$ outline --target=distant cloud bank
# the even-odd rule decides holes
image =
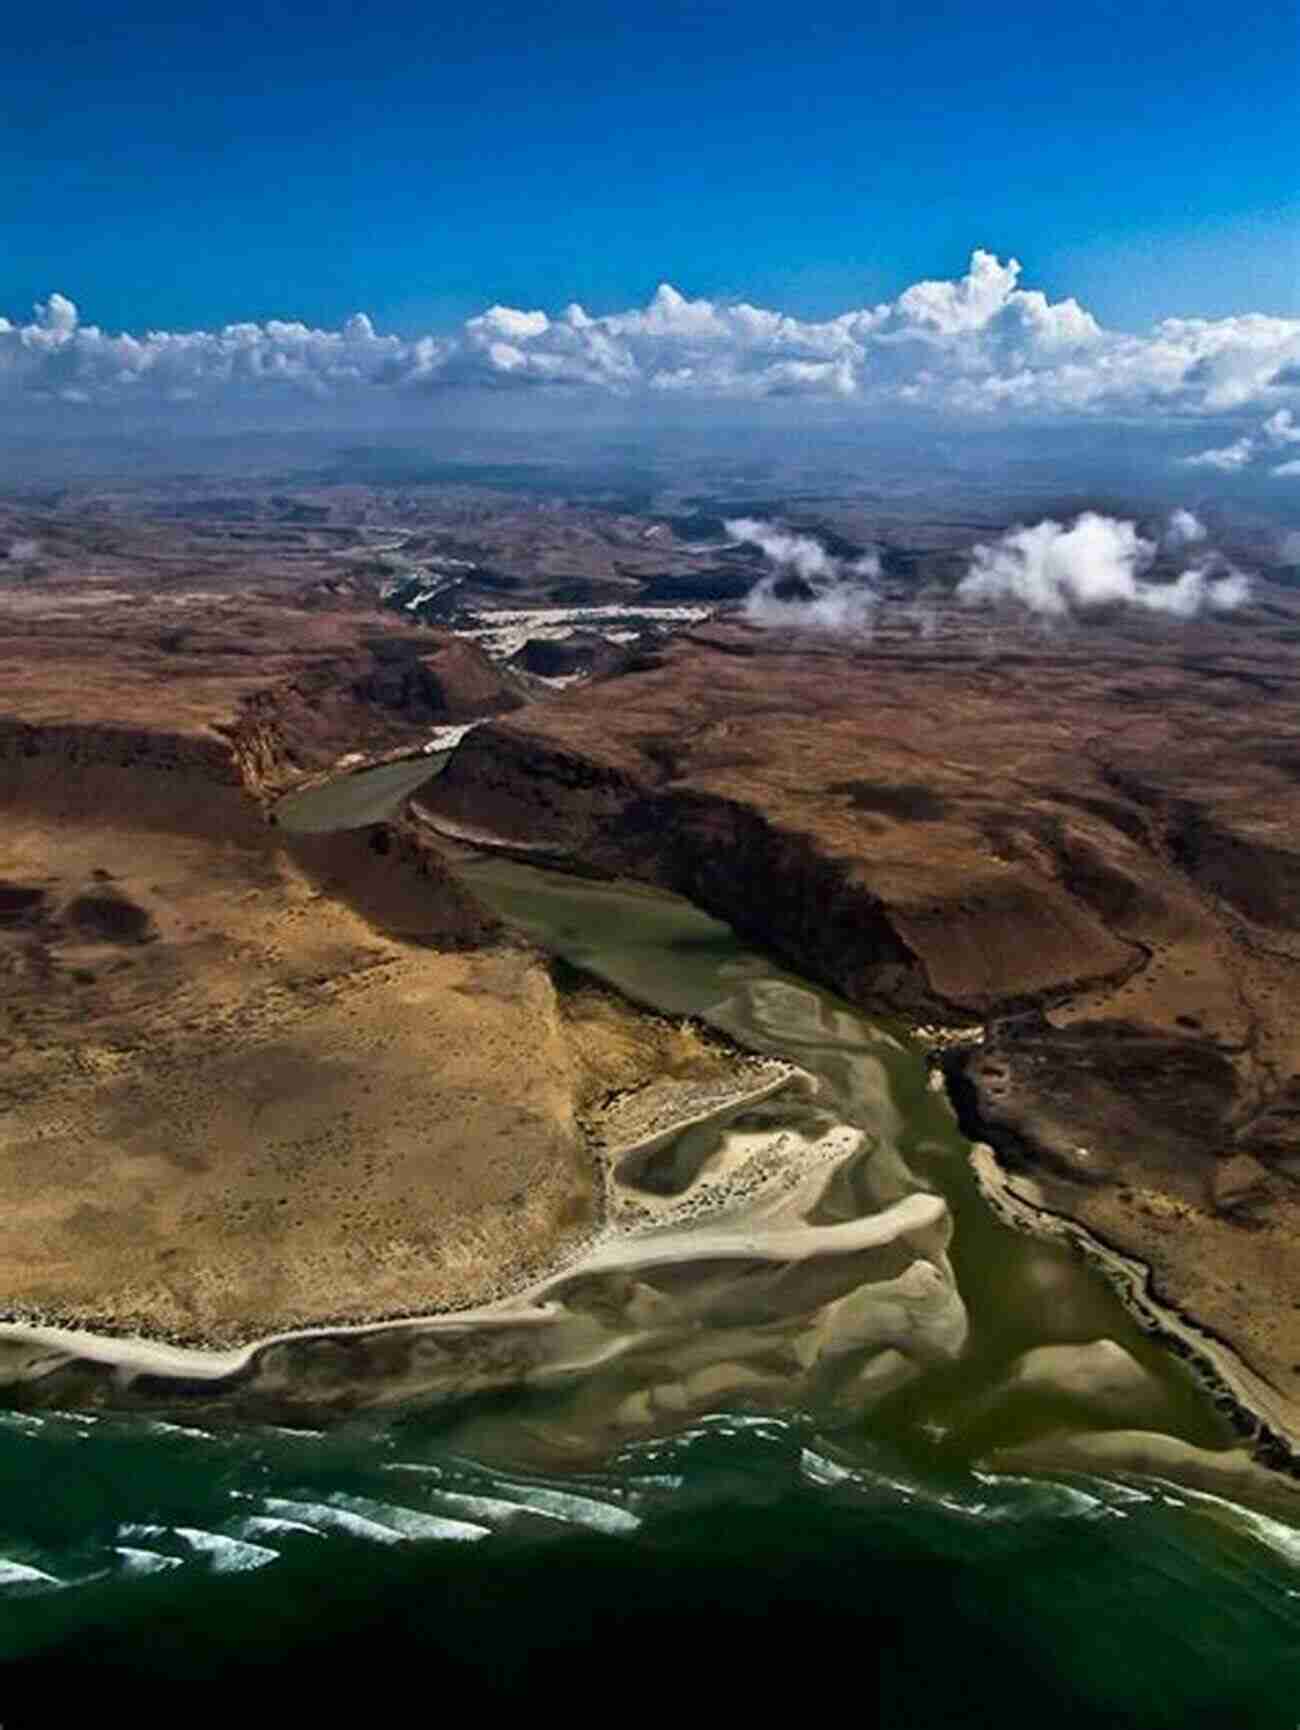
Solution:
[[[1227,445],[1208,449],[1183,459],[1185,466],[1207,468],[1229,473],[1240,471],[1257,462],[1271,460],[1270,473],[1277,477],[1300,475],[1300,461],[1294,457],[1278,462],[1277,458],[1289,448],[1300,444],[1300,427],[1292,410],[1284,407],[1275,411],[1254,434],[1243,434]]]
[[[1107,330],[1072,297],[1056,301],[1020,285],[1021,265],[977,249],[961,279],[916,282],[892,301],[812,322],[753,305],[688,298],[664,283],[645,307],[594,317],[574,303],[557,315],[495,305],[448,334],[407,338],[379,332],[364,313],[334,329],[314,329],[297,322],[234,323],[214,331],[111,333],[82,320],[73,301],[52,293],[27,324],[0,318],[0,403],[112,404],[150,401],[180,405],[242,394],[342,398],[357,392],[415,393],[445,388],[558,389],[730,401],[803,397],[879,409],[913,406],[966,416],[1031,415],[1184,418],[1261,415],[1263,426],[1188,459],[1201,467],[1229,474],[1300,441],[1300,320],[1253,314],[1217,319],[1169,318],[1141,336]],[[1275,463],[1273,473],[1293,473],[1293,459]]]

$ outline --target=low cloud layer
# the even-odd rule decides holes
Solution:
[[[1171,513],[1162,540],[1165,545],[1174,549],[1203,543],[1208,537],[1208,529],[1193,513],[1184,508],[1177,508]]]
[[[1085,511],[1068,526],[1049,518],[1031,527],[1016,527],[991,544],[975,545],[968,570],[957,587],[957,600],[968,606],[1013,605],[1048,618],[1062,619],[1071,615],[1115,607],[1133,608],[1186,619],[1204,611],[1228,613],[1249,599],[1249,581],[1213,551],[1203,551],[1181,571],[1163,579],[1151,574],[1160,552],[1160,544],[1139,534],[1136,523]],[[1167,552],[1176,553],[1205,539],[1204,527],[1187,511],[1175,512],[1162,539]]]
[[[789,532],[767,522],[748,517],[726,521],[725,530],[734,541],[758,547],[772,568],[745,597],[744,614],[751,622],[765,627],[817,631],[843,636],[869,637],[880,598],[873,584],[880,573],[880,561],[873,553],[848,562],[833,556],[813,537]]]
[[[1050,302],[1040,290],[1020,287],[1021,265],[977,249],[960,279],[916,282],[893,300],[812,322],[753,305],[689,298],[664,283],[645,306],[595,317],[573,303],[557,314],[494,305],[451,333],[408,338],[382,333],[360,312],[336,329],[315,329],[291,320],[233,323],[214,331],[111,333],[83,320],[71,299],[53,293],[26,323],[0,318],[0,402],[181,405],[223,397],[346,399],[356,393],[414,393],[451,388],[583,390],[615,395],[734,401],[807,397],[871,409],[925,408],[961,415],[1220,417],[1252,412],[1267,416],[1263,431],[1210,447],[1191,460],[1227,472],[1291,440],[1300,399],[1300,320],[1253,314],[1219,319],[1169,318],[1139,336],[1107,330],[1072,297]]]
[[[1067,525],[1051,519],[1009,530],[995,542],[974,544],[954,598],[963,607],[1024,611],[1053,622],[1124,607],[1184,620],[1204,613],[1229,613],[1250,600],[1250,580],[1208,545],[1208,529],[1192,512],[1181,508],[1172,513],[1156,539],[1142,535],[1136,523],[1087,511]],[[732,540],[758,548],[770,568],[747,595],[743,609],[746,619],[765,628],[820,632],[844,637],[869,638],[885,601],[876,584],[882,569],[875,553],[850,561],[837,558],[812,536],[794,533],[768,521],[742,517],[724,524]],[[900,605],[897,616],[925,638],[935,633],[942,596],[929,591]]]

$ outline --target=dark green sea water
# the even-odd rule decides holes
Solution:
[[[1212,1448],[1233,1438],[1182,1368],[1140,1334],[1108,1288],[1067,1250],[1012,1234],[980,1202],[945,1102],[927,1090],[920,1056],[837,1001],[780,972],[692,908],[639,890],[583,884],[497,863],[470,866],[477,888],[561,954],[669,1012],[703,1014],[755,1045],[789,1055],[820,1077],[823,1102],[881,1136],[881,1163],[945,1194],[957,1223],[951,1256],[972,1329],[964,1353],[848,1423],[828,1413],[720,1410],[566,1470],[549,1442],[582,1410],[582,1390],[367,1417],[321,1433],[113,1413],[0,1413],[0,1725],[200,1720],[352,1722],[497,1708],[616,1716],[801,1712],[900,1726],[1063,1724],[1250,1727],[1300,1725],[1300,1532],[1275,1514],[1161,1480],[990,1471],[988,1453],[1060,1426],[1106,1428],[1107,1416],[1000,1389],[1010,1362],[1029,1346],[1113,1337],[1157,1378],[1146,1425]]]

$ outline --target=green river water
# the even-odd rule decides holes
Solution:
[[[943,1194],[956,1222],[950,1256],[971,1329],[964,1349],[862,1414],[732,1407],[700,1414],[567,1467],[545,1447],[596,1395],[584,1386],[371,1415],[319,1433],[160,1414],[0,1412],[0,1725],[76,1723],[106,1701],[129,1722],[279,1716],[277,1697],[321,1722],[495,1705],[603,1712],[842,1710],[887,1725],[1067,1724],[1290,1727],[1300,1723],[1300,1532],[1275,1514],[1162,1479],[989,1471],[989,1452],[1059,1428],[1115,1427],[1080,1401],[1006,1389],[1009,1364],[1031,1346],[1116,1339],[1153,1373],[1148,1407],[1131,1422],[1213,1448],[1233,1441],[1224,1421],[1181,1366],[1139,1331],[1104,1281],[1065,1246],[1029,1239],[1000,1224],[978,1195],[950,1110],[906,1036],[781,970],[689,904],[636,887],[594,884],[483,858],[463,865],[476,891],[553,952],[664,1012],[702,1016],[754,1048],[791,1058],[818,1078],[818,1105],[868,1132],[871,1154],[857,1175],[859,1210],[919,1187]]]

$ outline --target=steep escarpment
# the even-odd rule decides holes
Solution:
[[[1113,917],[1117,905],[1147,898],[1159,918],[1165,901],[1139,887],[1138,848],[1122,829],[1075,803],[1052,811],[1025,809],[1015,784],[992,785],[976,767],[943,760],[923,767],[930,780],[918,790],[916,750],[854,711],[853,662],[836,670],[815,646],[803,656],[776,654],[758,669],[722,632],[698,636],[654,668],[480,729],[419,801],[435,823],[462,835],[646,878],[690,897],[858,1001],[963,1020],[1047,1002],[1084,987],[1125,980],[1144,964],[1146,946]],[[785,712],[765,683],[769,676],[790,696]]]
[[[421,801],[433,823],[681,889],[798,967],[860,1002],[987,1024],[987,1039],[964,1066],[968,1122],[1039,1180],[1047,1198],[1150,1266],[1161,1294],[1220,1329],[1288,1398],[1300,1390],[1300,1316],[1287,1294],[1300,1286],[1300,778],[1300,715],[1293,704],[1295,602],[1281,596],[1252,625],[1116,623],[1053,640],[1022,638],[1006,625],[995,647],[960,614],[927,639],[887,628],[863,648],[778,638],[735,626],[699,630],[633,671],[481,728]]]
[[[797,966],[803,966],[859,1000],[933,1007],[934,999],[919,963],[879,903],[845,861],[820,851],[805,835],[772,825],[761,812],[732,799],[664,790],[650,772],[539,745],[524,732],[488,726],[463,743],[446,775],[421,792],[417,809],[451,834],[507,847],[525,858],[536,854],[607,873],[639,876],[690,898]]]
[[[246,782],[265,795],[279,791],[304,774],[328,768],[342,756],[362,751],[370,755],[423,745],[434,727],[471,722],[518,707],[523,699],[477,645],[447,636],[431,646],[427,636],[366,634],[355,653],[317,661],[241,699],[237,717],[226,729]]]
[[[102,639],[31,626],[0,649],[28,655],[22,679],[12,681],[0,703],[0,804],[61,828],[108,814],[122,831],[164,832],[241,849],[249,858],[285,851],[289,844],[267,835],[263,807],[276,793],[346,757],[421,747],[434,723],[464,721],[520,701],[474,645],[396,626],[390,634],[366,618],[326,619],[279,608],[278,623],[286,642],[260,654],[247,652],[232,623],[266,622],[267,605],[247,615],[226,605],[216,621],[209,613],[168,637],[137,618],[134,635],[117,619]],[[386,930],[456,947],[489,939],[498,926],[451,877],[419,828],[399,816],[368,834],[301,840],[289,848],[300,868]],[[108,679],[98,657],[117,652],[115,675]],[[309,627],[304,640],[294,641],[304,617]]]
[[[121,596],[45,599],[26,592],[0,611],[0,761],[43,759],[56,779],[61,765],[154,769],[270,793],[355,751],[372,755],[422,745],[434,726],[470,721],[517,706],[519,695],[476,645],[360,610],[314,611],[259,596]]]
[[[39,758],[52,773],[64,768],[106,767],[188,775],[220,785],[243,785],[239,761],[220,737],[175,730],[163,725],[134,727],[92,717],[82,721],[29,722],[20,715],[0,713],[0,762],[8,773],[22,767],[33,768]]]

